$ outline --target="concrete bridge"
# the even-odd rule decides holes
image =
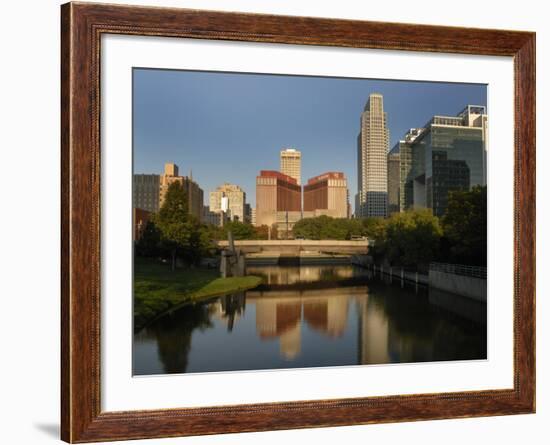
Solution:
[[[354,255],[368,254],[369,240],[239,240],[234,242],[236,248],[241,250],[244,254],[253,254],[258,253],[267,254],[271,253],[298,256],[302,254]],[[228,247],[228,241],[219,241],[218,246],[222,248]]]

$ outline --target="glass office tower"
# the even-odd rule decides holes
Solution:
[[[430,207],[434,215],[442,217],[447,209],[449,192],[457,190],[468,190],[477,185],[486,185],[487,181],[486,151],[487,139],[487,116],[485,107],[469,105],[455,117],[443,116],[435,116],[430,120],[421,133],[414,141],[411,147],[412,153],[412,159],[410,175],[414,177],[413,184],[413,207]]]

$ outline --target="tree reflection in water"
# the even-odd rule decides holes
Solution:
[[[227,328],[228,332],[232,332],[235,320],[235,319],[243,315],[245,310],[246,302],[244,291],[237,294],[224,296],[220,298],[220,303],[221,309],[220,313],[222,317],[227,319]]]
[[[192,304],[181,307],[177,310],[166,315],[145,328],[140,334],[148,338],[155,338],[157,346],[159,358],[163,365],[164,373],[182,373],[186,372],[193,331],[197,329],[203,330],[212,326],[209,314],[208,306],[201,304]]]
[[[349,266],[332,267],[286,268],[268,268],[264,271],[272,285],[232,295],[215,298],[182,307],[158,319],[135,336],[134,351],[134,370],[137,374],[172,373],[346,365],[482,359],[487,357],[486,305],[454,296],[440,295],[433,291],[416,293],[414,289],[388,285],[366,277],[363,285],[342,285],[342,279],[349,283],[359,275]]]

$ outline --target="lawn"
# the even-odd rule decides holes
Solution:
[[[255,287],[261,283],[262,278],[255,276],[220,278],[218,269],[192,268],[181,268],[171,271],[170,266],[156,261],[140,258],[136,258],[134,265],[134,327],[137,331],[153,319],[172,308],[187,302],[196,301],[209,297],[228,294],[241,291]]]

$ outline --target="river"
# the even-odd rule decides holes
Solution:
[[[248,274],[264,276],[264,283],[260,288],[234,295],[215,297],[199,303],[184,306],[156,320],[134,335],[133,364],[134,375],[140,375],[352,365],[486,359],[486,305],[469,299],[432,290],[381,282],[363,269],[348,265],[328,266],[269,266],[247,267]]]

